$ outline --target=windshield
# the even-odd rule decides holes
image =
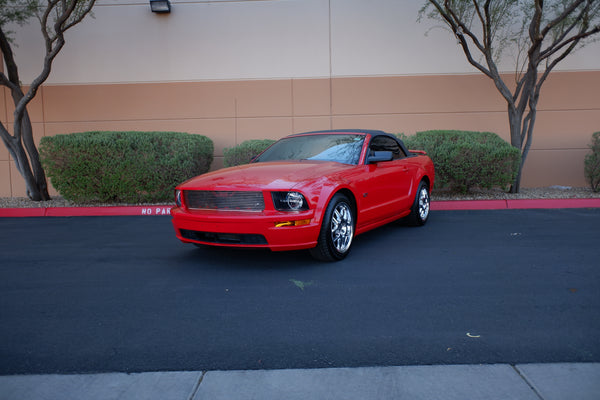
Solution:
[[[364,135],[350,134],[315,134],[313,135],[305,135],[281,139],[270,147],[258,157],[253,162],[259,162],[289,160],[312,160],[333,161],[348,164],[358,164],[364,140]]]

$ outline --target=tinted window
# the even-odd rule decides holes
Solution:
[[[259,162],[289,160],[314,160],[333,161],[348,164],[357,164],[360,157],[364,139],[364,135],[348,134],[316,134],[312,135],[305,135],[281,139],[270,147],[254,161]]]
[[[406,157],[405,153],[402,150],[397,141],[390,137],[386,136],[376,136],[371,139],[369,147],[370,151],[391,151],[393,154],[393,160],[398,159]]]

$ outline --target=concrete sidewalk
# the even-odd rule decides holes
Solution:
[[[172,400],[233,400],[237,399],[280,400],[310,399],[345,400],[405,399],[409,400],[432,399],[541,400],[600,400],[600,363],[565,363],[561,364],[537,364],[453,365],[316,369],[282,370],[183,372],[112,373],[89,375],[28,375],[0,376],[0,400],[62,400],[66,399],[105,400],[117,399]]]

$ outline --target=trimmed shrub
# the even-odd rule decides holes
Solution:
[[[80,203],[140,203],[167,202],[172,200],[174,187],[179,183],[194,176],[207,172],[213,160],[213,142],[206,136],[174,132],[83,132],[42,138],[40,145],[40,153],[42,164],[52,184],[61,195],[68,200]]]
[[[592,143],[590,146],[592,153],[586,155],[584,163],[586,164],[584,169],[586,178],[590,184],[593,191],[596,192],[600,191],[600,132],[595,132],[592,136]]]
[[[255,157],[264,151],[268,147],[276,141],[269,139],[260,140],[256,139],[257,140],[247,140],[236,146],[231,148],[224,148],[224,166],[227,167],[235,166],[249,163]]]
[[[520,152],[494,133],[444,130],[419,132],[413,136],[402,136],[407,148],[425,150],[434,162],[436,173],[436,187],[442,188],[446,187],[456,191],[465,192],[474,187],[485,188],[500,187],[506,190],[516,177],[520,160]]]

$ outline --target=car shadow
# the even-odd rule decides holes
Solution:
[[[311,268],[324,268],[333,269],[342,268],[349,263],[360,263],[367,259],[372,259],[373,255],[391,248],[397,248],[399,244],[408,240],[419,231],[422,231],[421,227],[414,227],[408,226],[402,221],[396,221],[367,232],[355,237],[352,250],[345,259],[337,262],[325,262],[314,259],[307,250],[275,252],[265,248],[255,248],[257,249],[211,246],[198,246],[178,242],[176,258],[181,267],[197,270],[227,269],[233,271],[241,271],[300,270],[305,271]]]
[[[238,248],[203,246],[198,247],[191,245],[186,245],[185,249],[180,253],[178,258],[180,262],[196,267],[211,268],[210,267],[245,270],[266,271],[274,269],[290,269],[305,268],[309,266],[323,265],[324,263],[312,258],[307,250],[290,251],[280,252],[274,252],[267,249],[254,249]]]

